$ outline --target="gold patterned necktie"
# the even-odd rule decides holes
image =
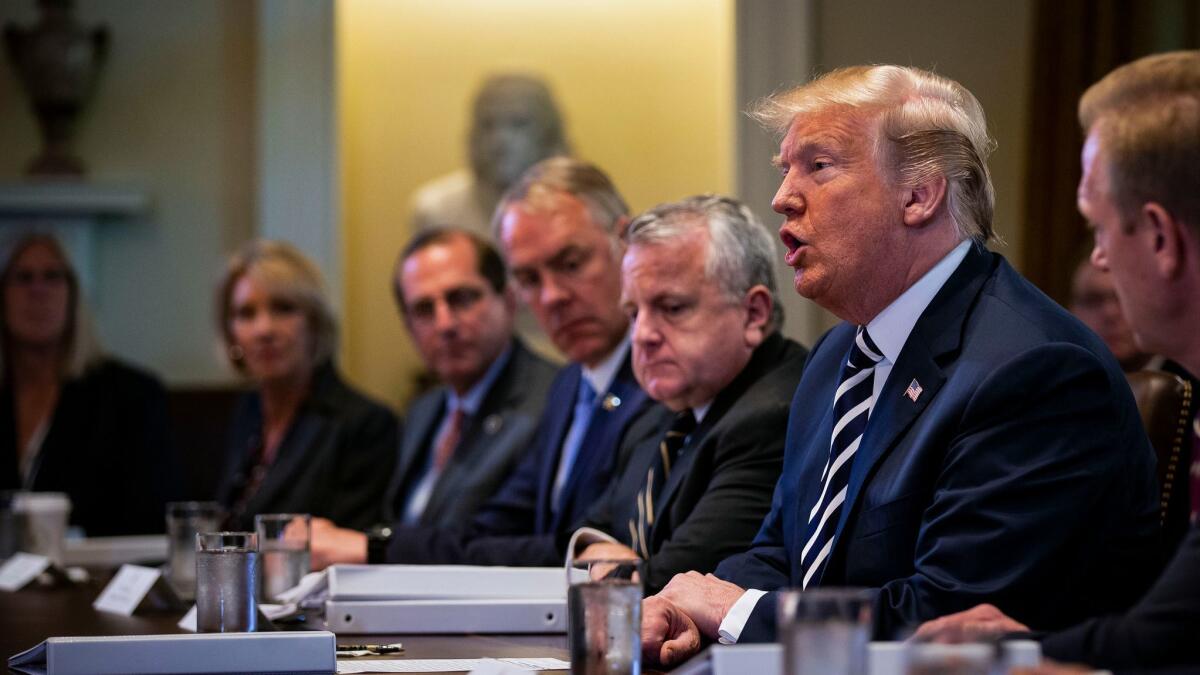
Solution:
[[[664,486],[689,434],[693,431],[696,425],[696,419],[690,408],[676,414],[671,425],[659,442],[658,451],[647,472],[645,486],[637,493],[636,516],[628,521],[632,547],[644,559],[650,558],[648,537],[655,520],[655,501]]]

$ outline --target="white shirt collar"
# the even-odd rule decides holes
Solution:
[[[713,404],[713,400],[712,399],[700,405],[694,406],[692,409],[693,414],[698,425],[701,421],[702,422],[707,413],[711,408]]]
[[[595,367],[582,366],[582,376],[599,396],[603,396],[608,393],[617,374],[624,362],[630,347],[630,333],[627,332],[623,339],[613,351]]]
[[[915,283],[906,290],[867,324],[867,331],[883,355],[886,362],[895,363],[917,321],[935,296],[966,256],[973,242],[969,239],[960,243],[946,255]]]

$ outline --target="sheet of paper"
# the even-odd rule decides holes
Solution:
[[[177,624],[178,627],[186,631],[193,632],[193,633],[197,632],[197,609],[195,605],[193,605]]]
[[[7,591],[16,591],[25,586],[48,568],[50,564],[49,559],[45,556],[19,552],[12,555],[0,568],[0,590]]]
[[[472,671],[487,663],[497,663],[527,671],[554,670],[569,670],[569,662],[552,658],[506,658],[504,659],[389,659],[353,661],[340,659],[337,664],[337,673],[379,673]]]
[[[131,616],[163,573],[160,569],[124,564],[93,603],[93,607],[99,611],[114,613],[126,616]]]

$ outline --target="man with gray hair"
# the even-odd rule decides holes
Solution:
[[[656,207],[634,219],[626,228],[621,305],[632,324],[632,367],[641,388],[664,407],[652,420],[656,432],[621,454],[610,490],[592,507],[576,536],[574,527],[526,539],[520,547],[527,555],[523,564],[554,565],[573,547],[578,559],[644,559],[644,583],[651,592],[662,588],[676,573],[693,569],[712,571],[720,560],[747,547],[771,505],[772,487],[781,470],[789,402],[803,367],[807,350],[777,333],[781,322],[771,261],[776,249],[765,228],[744,204],[724,197],[698,196]]]
[[[1153,455],[1122,372],[1102,341],[983,246],[992,238],[992,188],[984,160],[990,147],[982,108],[959,83],[915,68],[870,65],[836,71],[763,102],[756,114],[768,126],[785,133],[778,162],[784,178],[772,206],[786,218],[780,230],[797,291],[845,320],[815,344],[790,410],[784,469],[770,511],[749,551],[722,561],[715,575],[681,574],[644,604],[643,645],[648,661],[673,664],[698,650],[702,637],[728,642],[772,640],[780,589],[855,586],[876,589],[872,610],[877,635],[887,637],[922,620],[993,598],[1004,598],[1014,615],[1039,618],[1044,625],[1064,625],[1101,606],[1118,606],[1142,591],[1156,551],[1157,509]]]

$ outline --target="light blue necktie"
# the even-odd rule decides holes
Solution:
[[[595,408],[596,392],[585,378],[581,377],[570,427],[563,441],[559,463],[552,491],[552,507],[555,513],[560,508],[562,490],[567,482],[587,431]]]

